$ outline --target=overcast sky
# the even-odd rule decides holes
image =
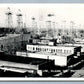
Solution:
[[[7,21],[6,19],[7,17],[5,13],[7,12],[7,8],[10,7],[10,9],[13,15],[12,14],[13,19],[12,17],[13,21],[13,25],[14,27],[17,26],[17,19],[16,14],[18,13],[18,9],[20,9],[22,14],[23,14],[23,22],[26,22],[27,27],[31,26],[32,24],[32,19],[30,18],[35,17],[36,19],[37,24],[43,26],[41,27],[46,27],[46,21],[50,20],[57,23],[59,27],[63,25],[64,24],[63,21],[66,20],[66,27],[69,27],[70,25],[70,21],[74,21],[75,25],[73,25],[79,27],[81,23],[81,28],[83,28],[84,26],[84,4],[65,4],[61,3],[63,4],[0,4],[0,26],[6,26],[6,21]],[[50,19],[47,15],[50,13],[55,15],[54,16],[53,15]]]

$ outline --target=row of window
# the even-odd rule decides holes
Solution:
[[[60,53],[71,54],[72,52],[72,50],[69,50],[57,49],[45,48],[33,47],[29,47],[28,45],[28,50],[31,51],[36,51],[40,52],[40,51],[53,53]]]

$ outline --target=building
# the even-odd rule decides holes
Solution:
[[[37,44],[39,45],[35,44],[27,44],[26,48],[27,50],[27,52],[21,52],[17,51],[16,54],[18,56],[23,56],[35,58],[45,59],[54,60],[54,64],[58,66],[67,66],[68,65],[68,61],[70,61],[72,59],[79,58],[81,53],[81,48],[79,45],[78,47],[72,46],[57,46],[49,45],[45,45]]]

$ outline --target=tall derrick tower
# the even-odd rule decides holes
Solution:
[[[53,38],[55,35],[55,22],[52,22],[53,30]]]
[[[13,22],[12,17],[12,13],[9,7],[8,6],[7,11],[5,14],[6,14],[6,26],[9,30],[10,33],[10,29],[14,28],[13,27]]]
[[[36,35],[37,31],[37,25],[36,18],[32,17],[32,27],[31,31],[33,31]]]
[[[67,35],[66,34],[66,20],[64,20],[63,23],[63,27],[62,32],[63,30],[63,36]]]
[[[54,14],[49,14],[47,15],[49,20],[45,22],[47,22],[47,36],[51,35],[53,32],[52,25],[52,23],[54,28],[53,20],[52,22],[52,16],[54,16]]]
[[[20,31],[23,27],[23,17],[22,19],[23,16],[20,9],[18,9],[18,12],[16,16],[17,16],[17,27],[16,31],[19,32],[20,32]]]
[[[73,38],[74,32],[74,21],[70,21],[70,34]]]

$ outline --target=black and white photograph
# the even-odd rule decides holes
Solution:
[[[74,4],[76,3],[70,4],[55,4],[57,3],[51,4],[30,4],[26,3],[24,4],[0,4],[0,78],[26,78],[33,78],[31,79],[38,78],[53,78],[51,79],[59,78],[57,79],[64,78],[84,78],[84,4]]]

